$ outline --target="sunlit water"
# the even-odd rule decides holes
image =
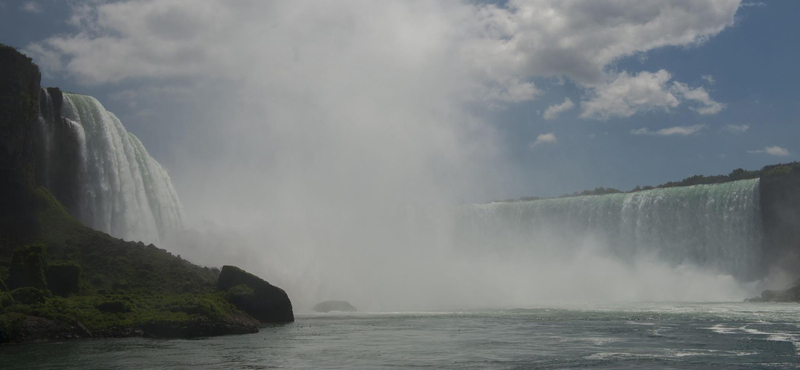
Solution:
[[[800,305],[743,303],[677,304],[637,304],[584,308],[540,308],[484,312],[345,314],[323,315],[300,315],[294,324],[263,327],[258,334],[189,340],[111,339],[16,345],[0,347],[0,369],[229,369],[310,368],[366,369],[387,368],[490,368],[505,369],[528,368],[657,368],[684,369],[733,368],[798,368],[800,362]]]

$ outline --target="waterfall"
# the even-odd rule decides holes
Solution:
[[[649,254],[674,264],[690,263],[739,277],[749,278],[757,274],[761,265],[763,236],[759,198],[759,178],[712,185],[701,185],[648,190],[638,192],[513,202],[501,202],[465,206],[458,212],[457,229],[461,244],[477,248],[494,248],[501,252],[503,248],[525,248],[557,253],[591,242],[604,244],[608,252],[624,259],[630,259],[643,254]]]
[[[63,99],[51,97],[50,91],[43,89],[40,123],[43,127],[39,182],[50,189],[67,208],[73,216],[88,226],[126,240],[138,240],[150,243],[158,243],[183,226],[182,208],[167,172],[147,152],[140,140],[126,130],[120,121],[113,113],[109,112],[93,97],[63,92]],[[57,178],[61,183],[54,183]]]

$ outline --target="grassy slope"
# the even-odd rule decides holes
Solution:
[[[86,227],[71,217],[60,203],[45,188],[38,188],[34,196],[35,202],[30,208],[35,222],[29,231],[15,234],[27,236],[14,240],[4,239],[0,251],[0,266],[7,269],[16,245],[31,243],[42,243],[47,247],[48,262],[70,260],[81,265],[83,274],[80,294],[64,298],[48,294],[45,302],[29,304],[15,302],[5,307],[0,304],[0,342],[21,340],[22,314],[46,318],[68,326],[78,322],[96,335],[116,335],[114,329],[125,328],[139,328],[146,324],[157,323],[164,325],[201,322],[252,325],[256,322],[229,303],[224,292],[217,292],[215,287],[219,270],[194,265],[157,247],[139,242],[127,242]],[[121,310],[103,310],[102,305],[109,303],[116,304]],[[4,299],[8,302],[9,293],[0,291],[0,303]]]
[[[35,192],[34,214],[36,222],[34,227],[22,237],[11,240],[3,240],[0,250],[0,266],[8,267],[14,248],[23,244],[41,243],[46,246],[49,261],[68,260],[76,262],[82,266],[83,274],[82,294],[90,294],[120,292],[159,294],[193,293],[214,292],[219,270],[197,266],[152,245],[146,245],[140,242],[127,242],[84,226],[69,215],[63,206],[45,189],[40,187]]]

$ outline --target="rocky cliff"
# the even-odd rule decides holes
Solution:
[[[197,266],[152,244],[124,241],[85,226],[70,215],[67,209],[81,206],[76,183],[84,180],[75,176],[79,141],[66,118],[57,113],[47,116],[48,112],[61,112],[64,99],[59,89],[40,89],[39,69],[31,60],[10,47],[0,44],[0,342],[98,337],[135,336],[180,337],[249,333],[256,332],[259,321],[234,305],[228,292],[217,290],[219,269]],[[292,322],[291,304],[285,292],[262,281],[273,288],[263,296],[257,296],[258,308],[265,312],[277,311],[282,315],[268,320],[272,322]],[[131,152],[137,161],[143,157],[141,143],[130,135]],[[45,136],[42,120],[53,120]],[[282,293],[280,301],[274,301],[275,292]],[[159,169],[155,163],[143,163],[153,169]]]

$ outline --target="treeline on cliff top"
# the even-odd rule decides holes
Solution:
[[[790,163],[770,165],[764,167],[760,170],[746,170],[739,168],[726,175],[714,175],[710,176],[698,175],[692,176],[679,181],[669,182],[655,186],[637,186],[629,191],[624,191],[613,188],[608,188],[600,187],[590,190],[586,190],[569,194],[564,194],[556,198],[563,198],[593,195],[601,195],[623,193],[630,193],[647,190],[676,187],[699,185],[719,184],[734,181],[765,177],[786,176],[792,174],[793,171],[800,171],[800,162],[790,162]],[[550,199],[547,197],[540,197],[530,196],[511,199],[498,200],[493,202],[507,202],[528,201],[544,199]]]

